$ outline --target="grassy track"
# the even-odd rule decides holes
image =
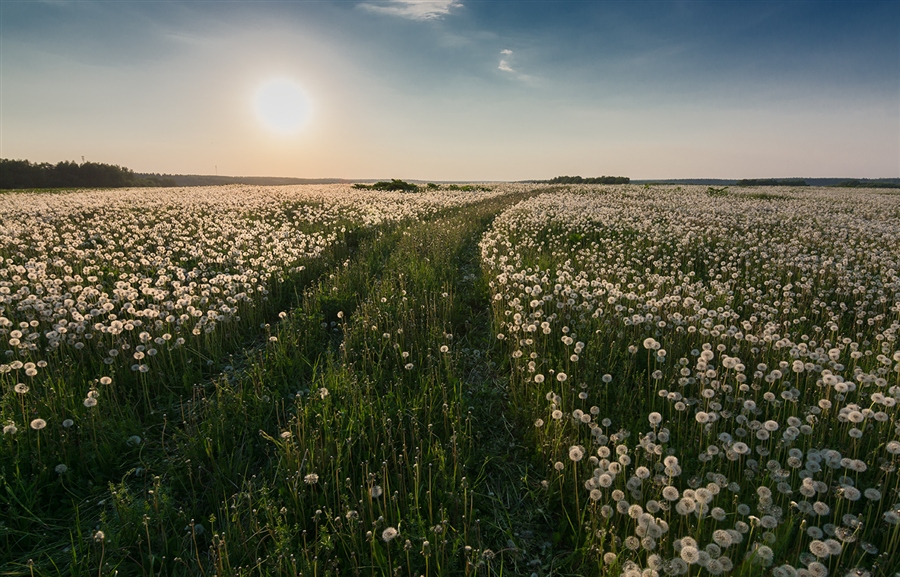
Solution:
[[[83,323],[59,322],[71,311],[104,305],[57,289],[82,278],[38,276],[24,236],[9,254],[31,265],[0,270],[0,333],[11,348],[0,366],[0,575],[476,576],[810,575],[900,576],[900,420],[900,364],[895,235],[900,226],[895,202],[872,195],[842,206],[825,193],[780,198],[728,198],[702,191],[594,188],[527,192],[520,186],[489,196],[431,200],[415,195],[395,201],[390,219],[370,205],[296,205],[307,212],[273,211],[257,235],[228,231],[241,241],[208,237],[185,279],[207,277],[207,261],[223,264],[223,281],[172,285],[192,306],[166,306],[166,271],[117,276],[116,304]],[[203,328],[222,319],[207,303],[244,290],[257,296],[218,332]],[[31,289],[57,299],[57,317],[23,322],[46,301],[28,296]],[[169,338],[109,333],[119,319]],[[132,301],[161,316],[182,311],[183,325],[129,312]],[[826,236],[804,210],[844,224]],[[103,347],[77,346],[79,329],[94,332]],[[138,263],[156,270],[155,253],[138,248]],[[282,254],[308,260],[274,259],[259,248],[277,245]],[[129,362],[94,358],[114,346]],[[71,250],[95,250],[94,236]]]
[[[6,532],[17,554],[3,565],[4,574],[180,574],[395,574],[467,574],[522,566],[524,559],[511,523],[520,503],[521,466],[510,464],[510,448],[516,446],[492,347],[489,295],[479,266],[478,241],[496,214],[522,197],[505,197],[447,211],[432,220],[382,229],[361,239],[348,234],[346,258],[303,292],[296,308],[265,328],[266,345],[248,346],[215,363],[223,372],[178,398],[160,396],[143,426],[144,436],[111,466],[109,487],[66,487],[62,479],[56,496],[69,504],[56,510],[76,516],[42,528],[22,521],[30,510],[25,503],[6,502],[26,533]],[[8,495],[28,494],[15,473],[5,484]]]

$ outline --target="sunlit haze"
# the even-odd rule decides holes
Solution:
[[[302,129],[309,116],[309,105],[301,87],[296,82],[283,78],[276,78],[264,83],[257,92],[254,102],[255,108],[263,124],[275,132],[286,134],[292,134]]]
[[[417,0],[288,2],[22,1],[0,1],[0,157],[45,162],[86,159],[155,173],[444,180],[525,180],[568,174],[641,178],[897,177],[900,170],[900,2],[740,2],[421,1]]]

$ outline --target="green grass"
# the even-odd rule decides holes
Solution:
[[[884,499],[849,501],[837,492],[849,471],[824,467],[825,490],[817,493],[836,528],[857,518],[864,522],[839,555],[825,560],[831,575],[859,566],[875,576],[895,575],[900,533],[881,519],[899,497],[898,459],[885,446],[896,434],[896,409],[856,441],[848,441],[851,425],[835,417],[841,401],[867,398],[826,392],[809,371],[790,376],[801,397],[787,401],[781,379],[751,376],[760,361],[771,371],[792,349],[727,337],[753,315],[768,315],[795,348],[801,333],[850,335],[872,354],[851,357],[849,345],[839,352],[849,376],[886,367],[882,393],[900,381],[877,355],[887,348],[890,323],[900,324],[900,308],[844,287],[844,272],[824,268],[816,279],[799,280],[801,272],[787,271],[753,239],[707,225],[680,245],[677,236],[693,208],[667,205],[686,201],[661,193],[595,187],[590,195],[521,191],[436,211],[427,217],[365,227],[348,219],[338,240],[302,271],[269,286],[268,294],[231,326],[158,355],[161,369],[143,373],[101,364],[76,350],[60,350],[26,392],[14,391],[20,372],[3,374],[2,424],[16,422],[19,432],[0,436],[0,575],[380,575],[618,575],[655,566],[661,576],[688,538],[707,548],[716,530],[747,525],[740,542],[723,548],[734,568],[717,573],[693,564],[688,575],[768,575],[782,561],[797,565],[813,539],[805,531],[820,520],[798,514],[800,475],[786,463],[788,448],[839,450],[870,465],[852,481],[859,489],[879,487]],[[816,423],[796,446],[773,437],[751,442],[779,460],[779,468],[747,464],[749,457],[705,459],[702,454],[739,421],[754,432],[771,418],[784,430],[790,417]],[[676,487],[680,495],[718,483],[709,505],[722,507],[722,518],[680,512],[662,496],[664,486]],[[667,528],[650,544],[632,541],[652,523],[638,514],[615,510],[624,501]],[[689,197],[705,208],[711,195],[746,204],[762,200],[699,188]],[[764,225],[774,241],[790,247],[790,231],[779,231],[792,216]],[[618,221],[588,222],[582,216],[616,205]],[[671,294],[692,295],[705,305],[702,315],[681,300],[660,301]],[[598,496],[589,490],[605,471],[614,473]],[[840,303],[873,322],[857,325],[854,314],[836,315]],[[746,375],[724,362],[725,354],[744,359]],[[786,473],[794,493],[784,497],[775,488]],[[761,544],[771,549],[775,563],[759,565]],[[821,395],[828,395],[835,408],[812,412]],[[699,412],[723,415],[706,426],[696,420]],[[809,252],[828,256],[833,248],[823,241]],[[87,390],[97,390],[98,406],[84,405]],[[852,544],[863,541],[878,545],[873,555]],[[764,530],[758,518],[777,517],[778,525]],[[38,431],[28,427],[38,415],[49,424]],[[889,291],[880,277],[869,276],[882,295]],[[727,225],[744,226],[737,208]],[[867,395],[877,389],[857,377]],[[653,208],[637,219],[640,202]],[[774,288],[742,294],[745,286]]]

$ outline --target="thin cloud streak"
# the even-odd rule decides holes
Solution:
[[[500,51],[501,57],[499,61],[497,69],[504,73],[512,75],[516,79],[524,82],[528,82],[533,80],[532,76],[523,73],[512,66],[511,62],[513,59],[514,52],[509,49],[504,49]]]
[[[387,4],[362,3],[357,6],[370,11],[419,21],[438,20],[449,14],[452,9],[461,8],[463,4],[450,0],[390,0]]]

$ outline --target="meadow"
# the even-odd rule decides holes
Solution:
[[[0,194],[0,540],[0,575],[386,575],[833,576],[900,576],[900,196],[893,191],[822,188],[506,184],[466,191],[444,187],[415,193],[358,190],[345,185],[111,190]]]

